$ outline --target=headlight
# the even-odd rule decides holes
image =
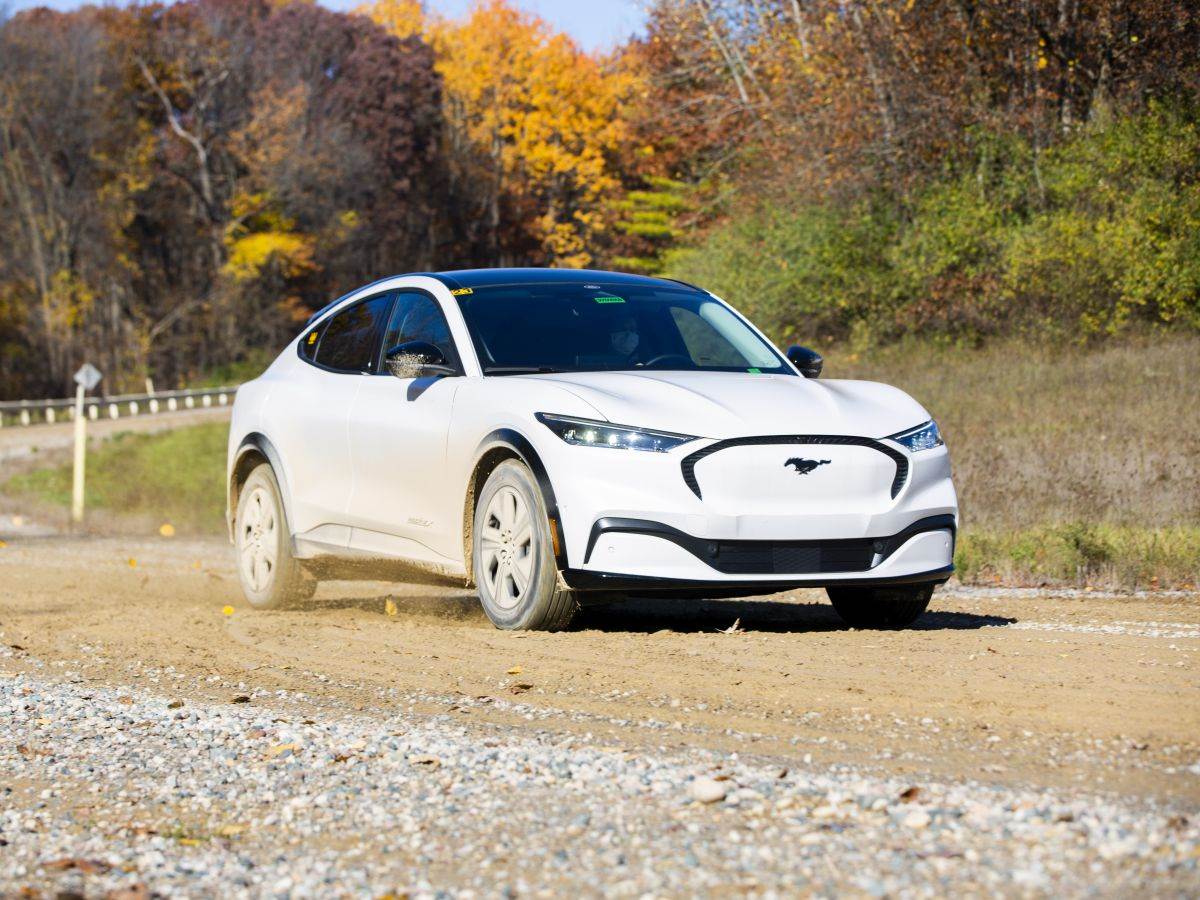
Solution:
[[[932,420],[912,429],[889,436],[889,439],[901,444],[911,452],[916,452],[942,446],[944,442],[936,423]]]
[[[605,422],[541,413],[537,413],[536,418],[567,443],[575,445],[660,452],[666,452],[685,443],[696,440],[695,436],[614,425]]]

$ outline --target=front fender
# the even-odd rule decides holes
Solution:
[[[566,552],[566,543],[554,489],[543,461],[530,441],[523,435],[511,428],[501,428],[490,433],[479,443],[473,456],[471,472],[478,472],[489,456],[499,451],[510,451],[516,454],[533,474],[541,492],[548,516],[556,565],[559,572],[569,568]],[[470,548],[467,548],[468,569],[471,556]],[[474,479],[470,489],[474,491]]]
[[[249,464],[254,457],[259,456],[264,457],[271,466],[280,490],[287,535],[292,535],[292,495],[286,473],[279,453],[269,439],[261,432],[251,432],[244,437],[239,445],[229,469],[227,487],[227,527],[230,540],[234,541],[234,518],[236,514],[238,487],[252,468]]]

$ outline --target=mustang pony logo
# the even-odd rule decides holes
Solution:
[[[830,464],[831,461],[827,459],[817,460],[798,458],[791,458],[786,461],[785,467],[794,466],[798,475],[805,475],[811,472],[821,465]]]

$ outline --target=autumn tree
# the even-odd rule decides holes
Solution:
[[[120,73],[100,22],[92,11],[69,16],[39,9],[6,22],[0,32],[0,242],[0,312],[8,311],[0,376],[16,389],[34,393],[65,393],[76,362],[84,353],[119,370],[141,365],[129,323],[131,265],[123,230],[133,214],[134,197],[144,184],[146,159],[143,137],[119,102]]]
[[[602,201],[617,185],[609,163],[623,136],[622,108],[632,84],[620,67],[585,53],[566,35],[552,32],[543,20],[518,11],[505,0],[478,2],[462,20],[418,19],[419,6],[405,0],[382,0],[366,9],[373,18],[405,34],[418,27],[437,52],[437,69],[443,80],[447,155],[452,171],[454,197],[464,204],[465,243],[483,254],[481,258],[499,263],[527,262],[581,267],[593,262],[596,238],[606,225]]]
[[[335,296],[384,272],[426,268],[458,252],[446,208],[447,171],[439,154],[442,126],[440,85],[430,49],[418,36],[400,40],[369,20],[306,4],[275,4],[253,0],[190,0],[174,5],[23,13],[0,26],[0,250],[1,391],[35,393],[67,393],[70,373],[85,357],[104,366],[106,390],[141,389],[146,375],[167,386],[281,343],[296,329],[296,320]]]

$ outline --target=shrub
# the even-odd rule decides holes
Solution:
[[[743,210],[692,247],[668,254],[665,269],[674,276],[703,284],[732,301],[783,342],[795,336],[838,338],[867,333],[876,339],[916,333],[973,339],[998,334],[1047,334],[1073,339],[1116,333],[1137,322],[1200,328],[1200,107],[1159,104],[1142,113],[1085,129],[1056,147],[1037,154],[1020,140],[981,131],[966,159],[901,202],[878,198],[850,203],[818,202],[803,198],[769,199]]]

